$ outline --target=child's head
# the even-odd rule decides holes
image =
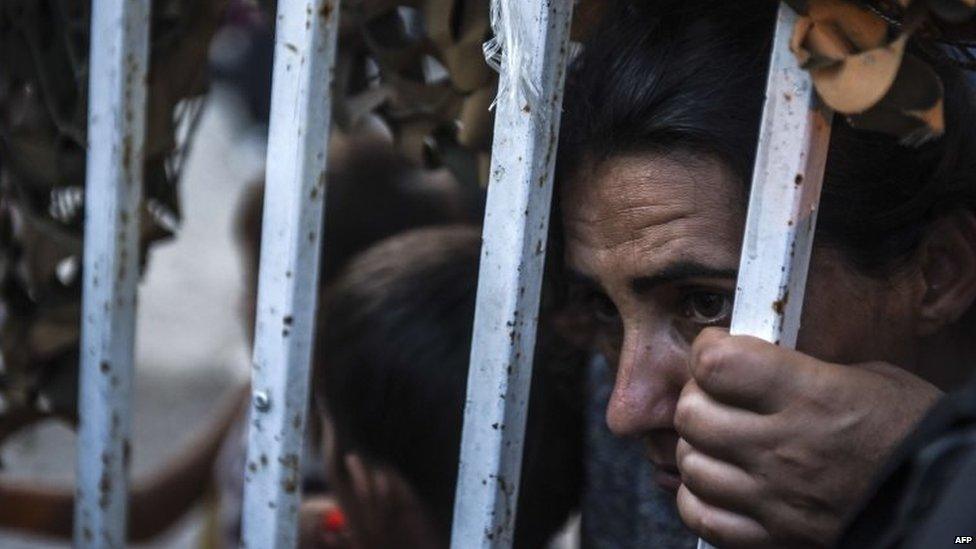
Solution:
[[[326,206],[320,268],[320,288],[326,288],[351,258],[380,240],[407,230],[423,227],[468,222],[477,208],[477,200],[444,170],[424,170],[397,152],[390,144],[376,138],[357,137],[333,141],[326,184]],[[248,338],[253,332],[262,227],[264,187],[263,183],[248,189],[239,208],[236,230],[242,246],[246,279],[245,314]]]
[[[352,454],[368,467],[383,467],[393,472],[411,489],[430,522],[439,543],[447,543],[452,515],[477,283],[480,236],[475,228],[455,226],[412,231],[386,240],[353,259],[324,297],[319,323],[316,355],[315,388],[331,433],[327,455],[338,494],[343,498],[343,485],[352,482],[347,459]],[[563,379],[556,379],[554,364],[546,361],[541,345],[536,361],[526,436],[515,545],[539,548],[562,523],[577,501],[581,467],[581,419],[579,409],[572,406]]]

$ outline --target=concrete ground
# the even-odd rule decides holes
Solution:
[[[153,249],[148,271],[140,287],[137,339],[137,369],[133,423],[133,473],[137,476],[172,456],[202,423],[226,391],[247,379],[248,356],[240,311],[242,291],[241,263],[232,232],[233,218],[244,186],[262,173],[263,153],[260,134],[247,127],[231,94],[216,89],[208,100],[181,187],[185,218],[178,237]],[[74,434],[62,425],[51,423],[17,436],[0,449],[4,477],[70,484],[74,476]],[[198,509],[159,540],[144,546],[158,549],[196,547],[203,514]],[[0,532],[0,547],[7,549],[70,548],[70,543],[58,543]]]

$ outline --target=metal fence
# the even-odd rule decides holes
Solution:
[[[789,46],[797,14],[783,2],[778,11],[758,147],[753,175],[730,332],[735,335],[749,335],[789,348],[795,347],[797,337],[829,141],[831,112],[818,100],[808,73],[800,68]],[[710,545],[700,540],[698,549],[709,549]]]
[[[78,483],[74,527],[75,544],[79,547],[121,547],[125,545],[131,393],[133,370],[136,289],[139,271],[138,252],[142,190],[148,57],[150,0],[97,0],[93,3],[92,18],[86,195],[79,415],[80,419],[77,466]]]
[[[454,549],[510,547],[514,528],[524,430],[547,231],[573,0],[499,0],[504,19],[522,30],[520,67],[507,66],[511,55],[501,59],[501,85],[494,140],[452,539]],[[253,369],[242,545],[254,548],[288,548],[296,545],[301,463],[320,250],[332,83],[338,31],[339,0],[279,0]],[[138,215],[141,193],[150,0],[93,0],[80,412],[75,542],[78,547],[120,547],[125,545],[128,447],[138,253]],[[783,4],[779,13],[731,331],[753,335],[784,345],[795,343],[829,132],[829,113],[818,105],[808,75],[799,68],[787,45],[796,14]]]

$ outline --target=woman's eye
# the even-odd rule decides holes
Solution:
[[[702,291],[698,291],[690,294],[685,298],[684,311],[685,316],[694,322],[701,324],[720,324],[730,316],[732,307],[732,298],[728,295],[721,293]]]
[[[591,298],[591,309],[596,320],[602,323],[616,323],[619,319],[619,314],[615,306],[607,295],[596,293]]]

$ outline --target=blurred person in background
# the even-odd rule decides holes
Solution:
[[[474,223],[479,213],[479,199],[462,190],[446,170],[424,170],[395,151],[391,143],[381,136],[367,133],[351,136],[336,132],[330,146],[330,162],[326,185],[326,207],[319,280],[320,294],[325,293],[351,258],[382,239],[416,228],[461,223]],[[245,404],[235,427],[228,436],[216,465],[220,499],[219,519],[222,542],[225,547],[238,547],[240,537],[244,471],[246,465],[247,427]],[[244,297],[243,326],[249,339],[253,337],[262,221],[263,185],[257,183],[246,194],[238,213],[237,234],[242,246],[247,293]],[[306,493],[317,493],[326,489],[328,482],[321,468],[322,460],[314,442],[307,447],[303,465],[304,489]],[[308,438],[317,440],[318,429],[313,413]]]
[[[449,546],[473,325],[480,250],[480,231],[475,227],[453,226],[411,231],[385,240],[355,258],[323,296],[315,355],[314,389],[322,426],[331,499],[307,500],[305,510],[313,509],[326,519],[317,521],[315,513],[303,513],[303,538],[309,547],[347,547],[376,549],[399,547],[441,549]],[[578,504],[582,467],[582,394],[580,385],[586,353],[566,352],[567,342],[553,334],[545,314],[541,321],[529,406],[514,542],[516,548],[544,548]],[[342,529],[329,522],[338,508],[348,520]]]

